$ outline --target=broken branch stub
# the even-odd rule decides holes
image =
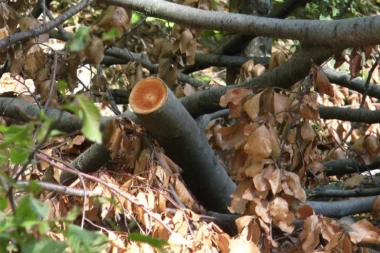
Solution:
[[[231,200],[230,195],[235,192],[236,186],[219,162],[214,152],[209,145],[204,133],[198,126],[191,116],[162,80],[157,78],[148,78],[142,80],[136,84],[130,95],[129,100],[131,107],[138,117],[141,123],[163,148],[168,156],[183,169],[183,177],[186,184],[191,191],[203,206],[210,210],[221,212],[228,213],[227,205],[229,205]]]

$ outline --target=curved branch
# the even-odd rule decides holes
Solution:
[[[150,16],[154,16],[166,19],[177,23],[195,28],[210,29],[257,36],[271,37],[298,40],[305,44],[332,47],[342,47],[340,48],[380,44],[380,34],[372,31],[380,31],[380,17],[376,16],[332,21],[300,20],[286,20],[220,12],[197,9],[161,0],[141,0],[137,1],[129,0],[100,0],[108,4],[125,7],[145,13]]]
[[[248,88],[252,88],[259,85],[268,85],[273,87],[288,88],[295,83],[303,78],[309,73],[311,64],[311,58],[315,63],[319,64],[325,61],[339,49],[335,49],[323,47],[319,47],[315,48],[305,48],[290,59],[278,67],[246,82],[236,85],[228,85],[228,87],[217,87],[195,93],[190,96],[183,98],[181,102],[194,118],[201,115],[214,112],[221,109],[219,105],[219,99],[228,89],[241,87]]]

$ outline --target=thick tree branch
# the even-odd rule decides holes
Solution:
[[[322,197],[335,198],[341,198],[356,197],[371,196],[375,196],[380,195],[380,188],[372,188],[368,189],[358,188],[360,189],[346,190],[315,190],[309,191],[308,196],[308,198],[318,198]]]
[[[354,109],[348,108],[336,107],[330,106],[332,107],[318,106],[320,117],[324,119],[336,119],[345,121],[358,122],[367,123],[369,124],[380,123],[380,111],[372,111],[361,109]]]
[[[341,48],[380,44],[380,34],[372,32],[380,29],[380,17],[376,16],[332,21],[298,20],[285,20],[245,15],[202,10],[189,7],[160,0],[102,0],[102,2],[113,5],[120,6],[145,13],[150,16],[160,17],[179,24],[197,28],[210,29],[257,36],[298,40],[305,44]]]
[[[21,121],[26,122],[39,119],[40,113],[40,108],[36,105],[29,102],[23,101],[18,99],[2,97],[0,99],[0,116],[8,117],[17,120]],[[56,119],[53,126],[56,129],[69,133],[77,130],[81,128],[82,124],[80,120],[76,116],[71,114],[67,112],[60,111],[52,108],[48,108],[45,112],[46,115],[51,118]]]
[[[311,206],[314,210],[316,214],[321,214],[328,217],[340,218],[346,216],[356,214],[372,212],[372,204],[374,197],[363,197],[359,198],[353,198],[348,200],[331,202],[317,201],[306,201],[306,204]]]
[[[320,64],[326,60],[338,50],[324,47],[320,47],[316,48],[307,48],[303,49],[290,59],[278,67],[272,70],[267,72],[260,76],[238,85],[230,85],[227,87],[218,87],[203,91],[198,92],[182,99],[182,103],[189,112],[195,117],[220,110],[219,102],[220,98],[228,89],[241,87],[248,88],[252,88],[259,85],[268,85],[273,87],[288,88],[295,83],[304,78],[309,73],[312,59],[315,63]]]
[[[325,172],[327,176],[340,175],[364,172],[376,169],[379,169],[380,165],[380,157],[377,157],[374,162],[368,165],[359,165],[354,159],[334,160],[335,161],[322,162],[325,167]],[[306,173],[310,176],[312,176],[311,173]]]

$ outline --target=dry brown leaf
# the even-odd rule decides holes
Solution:
[[[160,57],[159,60],[159,66],[157,74],[158,77],[162,79],[165,83],[167,85],[170,87],[174,87],[177,86],[177,67],[176,60],[172,57],[168,58],[164,57]]]
[[[253,177],[257,175],[263,171],[265,165],[273,162],[273,160],[269,159],[264,159],[260,161],[255,161],[253,160],[250,166],[245,169],[245,173],[247,177]]]
[[[334,97],[334,91],[333,87],[330,82],[326,75],[321,67],[313,63],[311,68],[310,73],[313,77],[314,84],[318,92],[325,94],[331,97]]]
[[[274,196],[282,190],[281,179],[281,173],[279,169],[277,167],[271,174],[268,178],[267,176],[266,178],[271,186],[271,189]]]
[[[265,177],[265,171],[263,171],[263,172],[257,175],[253,178],[254,185],[257,191],[260,192],[265,192],[271,190],[271,187],[268,181]]]
[[[281,123],[288,119],[290,116],[289,112],[291,107],[291,102],[288,96],[284,94],[280,94],[275,92],[274,95],[273,101],[274,107],[274,112],[276,120],[280,123]]]
[[[313,141],[316,136],[315,132],[311,125],[308,121],[304,121],[302,124],[300,132],[301,134],[301,136],[306,143]]]
[[[227,103],[232,103],[236,105],[242,101],[245,97],[253,93],[251,92],[253,91],[243,88],[233,88],[235,89],[230,89],[222,96],[221,96],[219,105],[223,107],[225,107],[229,104]]]
[[[115,28],[119,31],[119,36],[117,36],[117,38],[121,37],[123,34],[130,31],[132,14],[132,11],[126,8],[113,6],[112,5],[107,7],[107,8],[103,13],[103,15],[101,19],[98,23],[97,25],[107,31],[111,29],[111,28]]]
[[[244,142],[244,133],[245,123],[241,121],[238,121],[235,125],[228,127],[221,127],[218,131],[221,135],[223,139],[222,146],[221,148],[224,150],[229,150],[234,149],[236,150],[240,148],[240,147]]]
[[[302,202],[306,202],[306,195],[305,191],[300,182],[300,179],[298,175],[292,172],[290,172],[283,170],[282,173],[283,173],[282,180],[282,187],[284,191],[287,195],[293,196]]]
[[[91,35],[89,38],[89,40],[84,50],[84,54],[87,60],[90,64],[99,65],[102,61],[104,57],[104,48],[103,41],[99,38],[97,36]]]
[[[353,55],[352,55],[349,63],[349,67],[351,75],[351,79],[356,78],[359,74],[362,68],[362,58],[361,54],[355,54]],[[353,51],[354,53],[354,48]]]
[[[260,253],[260,251],[256,245],[251,241],[248,241],[244,239],[238,238],[234,239],[233,238],[230,242],[229,249],[230,247],[230,253],[240,253],[245,252],[256,253]]]
[[[41,26],[41,24],[38,20],[33,17],[29,16],[25,16],[27,17],[24,17],[19,20],[20,30],[22,32],[34,29],[40,26]],[[39,35],[36,42],[39,43],[43,43],[48,42],[49,38],[49,35],[46,33]]]
[[[270,202],[269,207],[269,212],[274,222],[278,222],[286,219],[286,217],[289,212],[289,207],[287,201],[280,197],[276,197],[273,201]]]
[[[346,180],[344,185],[346,189],[350,189],[354,188],[358,186],[362,183],[365,178],[365,176],[363,175],[357,174],[355,175],[350,178]]]
[[[243,216],[234,221],[237,227],[238,233],[240,237],[253,242],[257,245],[260,241],[261,235],[261,231],[260,226],[257,221],[257,218],[254,216]]]
[[[297,209],[297,218],[301,220],[305,220],[309,217],[315,214],[314,211],[311,206],[307,205],[303,205]]]
[[[266,71],[265,67],[261,64],[257,64],[252,68],[251,73],[252,77],[256,77],[260,76]]]
[[[178,196],[182,202],[187,208],[192,209],[195,203],[195,201],[185,186],[177,177],[173,176],[172,177],[170,181],[173,185],[176,192]]]
[[[355,244],[357,244],[361,242],[366,243],[379,243],[380,241],[380,229],[376,227],[375,227],[367,220],[363,219],[351,225],[351,230],[348,232],[350,236],[351,241]]]
[[[317,247],[320,242],[320,232],[317,228],[318,220],[318,216],[314,215],[307,218],[304,223],[304,229],[301,233],[299,237],[300,243],[301,241],[302,249],[306,252],[314,252],[316,247]]]
[[[247,140],[247,142],[244,147],[244,151],[248,154],[253,155],[253,159],[256,161],[260,161],[264,159],[265,158],[269,157],[272,152],[273,148],[273,143],[272,139],[271,134],[267,127],[263,124],[255,129],[249,136]]]
[[[245,102],[243,107],[245,111],[251,119],[252,120],[254,121],[259,114],[260,110],[260,98],[263,92],[261,92],[259,93],[254,95]]]
[[[319,120],[319,113],[317,100],[315,95],[311,94],[312,95],[305,95],[300,106],[300,116],[307,120]]]
[[[343,51],[334,55],[334,58],[336,62],[335,61],[334,68],[336,69],[340,67],[340,66],[346,62],[346,55]]]
[[[287,60],[287,55],[282,51],[278,51],[274,53],[273,52],[269,63],[269,70],[271,70],[276,67],[277,67],[283,63]]]

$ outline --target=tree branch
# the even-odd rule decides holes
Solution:
[[[351,80],[351,76],[347,75],[335,70],[325,67],[323,67],[323,71],[327,76],[330,81],[331,82],[350,89],[359,92],[363,94],[365,91],[365,81],[359,78],[356,78]],[[368,91],[368,95],[375,98],[380,99],[380,87],[377,85],[370,83],[369,86]]]
[[[324,119],[336,119],[345,121],[358,122],[367,123],[369,124],[380,123],[380,111],[372,111],[361,109],[357,109],[345,108],[330,106],[329,107],[323,106],[319,105],[321,106],[318,106],[320,117]]]
[[[306,201],[305,205],[306,204],[311,206],[314,210],[316,214],[321,214],[328,217],[340,218],[346,216],[355,214],[372,212],[372,204],[374,197],[361,197],[359,198],[353,198],[348,200],[331,202],[317,201]]]
[[[90,5],[94,0],[84,0],[72,7],[65,12],[54,20],[51,21],[34,29],[28,30],[29,31],[15,33],[1,40],[0,41],[0,49],[4,48],[10,45],[23,40],[38,36],[39,35],[45,33],[62,24],[67,20]]]
[[[197,28],[217,30],[233,33],[238,33],[257,36],[298,40],[305,44],[341,48],[380,44],[380,34],[372,32],[380,29],[380,17],[376,16],[332,21],[298,20],[286,20],[220,12],[197,9],[161,0],[141,0],[137,1],[129,0],[101,0],[100,2],[132,9],[142,12],[148,15],[162,18],[179,24]]]

